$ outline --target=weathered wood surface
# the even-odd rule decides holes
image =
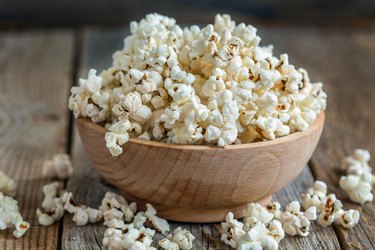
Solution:
[[[54,154],[64,152],[67,147],[67,131],[68,125],[66,105],[66,98],[71,80],[70,74],[73,51],[73,34],[67,31],[49,32],[34,31],[1,33],[0,38],[0,169],[18,182],[16,199],[19,203],[20,209],[24,219],[30,222],[31,227],[24,237],[16,240],[12,234],[12,230],[0,231],[0,249],[53,249],[58,247],[58,224],[48,227],[39,226],[36,218],[35,211],[40,204],[43,197],[42,186],[51,180],[41,178],[41,169],[44,160],[52,157]]]
[[[280,39],[277,35],[279,28],[274,28],[264,31],[267,41],[274,41],[276,51],[288,51],[292,63],[305,66],[310,73],[311,80],[319,80],[325,83],[324,87],[328,95],[328,108],[326,112],[327,118],[321,141],[310,163],[313,172],[316,178],[325,181],[328,185],[330,191],[335,193],[343,202],[345,207],[359,209],[361,213],[361,219],[359,225],[349,230],[337,226],[335,229],[343,249],[375,249],[375,209],[374,202],[366,204],[361,207],[350,202],[346,194],[340,188],[338,184],[340,176],[345,174],[339,170],[342,157],[352,153],[357,148],[369,149],[373,157],[370,161],[370,165],[374,167],[375,163],[375,115],[374,111],[375,105],[375,29],[371,27],[352,30],[341,28],[319,29],[315,28],[303,29],[290,27],[283,29],[283,36],[288,39]]]

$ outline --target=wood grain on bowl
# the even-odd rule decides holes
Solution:
[[[106,129],[92,122],[86,118],[79,118],[76,123],[84,146],[92,162],[103,176],[121,191],[126,198],[136,201],[141,207],[148,203],[153,203],[160,216],[171,220],[189,222],[207,222],[222,221],[228,211],[233,211],[236,217],[241,217],[242,209],[247,203],[253,201],[263,203],[270,201],[270,196],[292,181],[301,171],[310,158],[319,140],[324,124],[324,113],[322,112],[306,132],[299,132],[271,141],[226,146],[224,149],[216,146],[179,145],[136,139],[132,139],[123,146],[124,153],[117,157],[111,155],[105,145],[104,137]]]

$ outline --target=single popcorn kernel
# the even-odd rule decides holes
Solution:
[[[72,88],[69,100],[69,109],[73,111],[76,118],[87,117],[108,129],[105,138],[107,148],[114,157],[124,152],[122,146],[132,138],[136,138],[176,144],[215,145],[222,147],[236,143],[248,143],[266,140],[272,140],[295,132],[307,130],[316,119],[319,113],[326,108],[326,95],[322,88],[323,84],[311,82],[306,70],[292,66],[286,53],[276,57],[273,53],[273,46],[262,46],[255,27],[242,23],[236,24],[229,15],[216,15],[214,23],[200,29],[197,25],[182,29],[177,23],[175,19],[157,14],[150,14],[138,22],[132,22],[130,26],[131,34],[126,37],[123,49],[114,53],[112,65],[99,74],[93,69],[89,71],[87,78],[79,80],[79,85]],[[127,125],[137,123],[136,127]]]

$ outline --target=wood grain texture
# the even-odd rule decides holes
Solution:
[[[361,207],[350,202],[347,196],[340,188],[338,184],[340,176],[345,174],[338,170],[343,157],[353,152],[355,148],[364,148],[370,150],[373,156],[369,164],[374,168],[375,162],[374,158],[375,152],[375,117],[374,113],[375,103],[375,31],[374,27],[352,29],[340,28],[330,29],[306,28],[302,29],[290,27],[282,29],[282,33],[276,28],[261,30],[268,42],[274,41],[276,51],[288,51],[292,63],[303,65],[310,73],[311,80],[319,80],[325,83],[324,88],[328,95],[327,123],[321,141],[311,161],[312,170],[316,178],[326,182],[330,192],[336,193],[343,202],[345,208],[356,208],[362,213],[359,225],[349,230],[339,227],[335,227],[336,232],[339,237],[342,248],[347,249],[375,249],[375,202],[369,203]]]
[[[225,148],[214,146],[176,145],[131,138],[123,147],[123,153],[115,158],[111,155],[105,145],[104,137],[107,130],[85,118],[77,118],[76,124],[84,146],[91,160],[101,174],[121,192],[128,200],[137,202],[141,208],[145,208],[146,203],[151,203],[162,217],[170,220],[188,222],[218,222],[223,221],[228,211],[232,211],[237,219],[242,217],[242,212],[247,203],[254,202],[265,204],[269,202],[272,195],[288,184],[299,174],[310,158],[319,140],[324,124],[324,113],[321,113],[307,131],[297,133],[271,141],[226,146]]]
[[[41,179],[41,169],[44,160],[50,158],[55,154],[66,150],[67,117],[66,98],[70,83],[70,67],[72,58],[73,38],[72,33],[68,31],[58,31],[50,32],[35,31],[29,32],[0,33],[0,152],[0,169],[18,182],[16,198],[19,202],[19,206],[24,219],[30,222],[31,227],[22,239],[13,239],[12,230],[0,231],[0,249],[53,249],[57,247],[58,241],[58,224],[48,227],[39,226],[34,212],[40,204],[43,197],[42,186],[52,180]]]

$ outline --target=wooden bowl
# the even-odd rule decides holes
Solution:
[[[131,201],[136,201],[140,208],[144,207],[146,203],[151,203],[156,209],[161,217],[172,220],[186,222],[215,222],[223,220],[228,211],[232,211],[237,218],[241,218],[243,207],[250,202],[257,202],[264,203],[268,202],[273,194],[291,182],[302,170],[310,158],[320,138],[324,123],[325,116],[323,111],[307,131],[294,133],[288,136],[269,141],[227,146],[223,148],[212,146],[184,145],[176,145],[138,139],[132,139],[123,146],[124,153],[117,157],[111,155],[105,145],[104,137],[107,130],[85,118],[79,118],[76,123],[84,146],[93,163],[102,175],[111,183],[119,189],[124,196]]]

